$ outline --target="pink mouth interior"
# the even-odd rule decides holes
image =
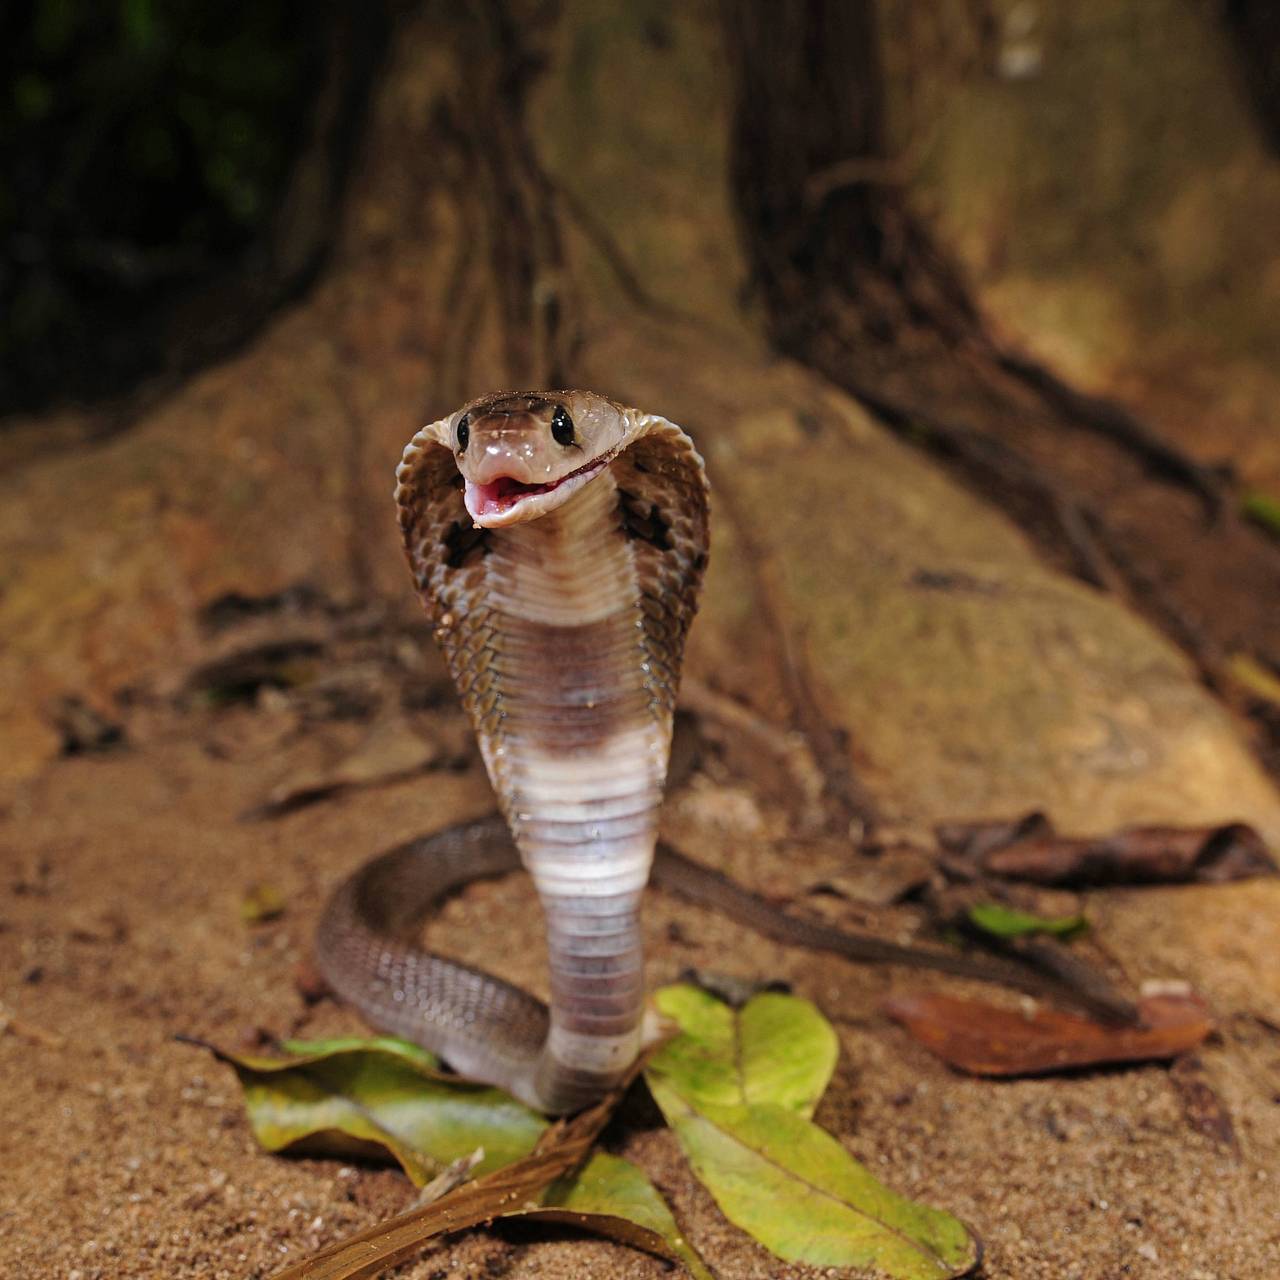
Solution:
[[[506,476],[502,476],[489,483],[481,485],[468,485],[469,505],[473,515],[488,515],[500,513],[507,510],[523,497],[533,494],[547,492],[554,488],[555,484],[527,484]]]
[[[476,517],[499,514],[509,510],[522,499],[529,496],[551,492],[567,481],[603,465],[605,459],[597,459],[553,482],[542,484],[529,484],[508,476],[500,476],[485,484],[466,483],[467,504],[472,515]]]

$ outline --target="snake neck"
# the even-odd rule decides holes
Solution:
[[[639,907],[651,865],[670,742],[670,719],[653,695],[643,632],[642,595],[615,479],[608,472],[542,519],[493,531],[484,563],[487,597],[494,612],[491,662],[497,705],[480,740],[487,768],[546,915],[552,996],[550,1033],[537,1069],[536,1090],[550,1109],[571,1110],[581,1100],[596,1097],[625,1071],[639,1050],[643,995]]]

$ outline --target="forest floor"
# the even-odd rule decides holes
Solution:
[[[184,702],[136,706],[125,744],[61,760],[34,782],[8,792],[0,816],[4,855],[0,939],[7,1031],[0,1038],[7,1196],[0,1212],[0,1268],[9,1276],[94,1280],[122,1277],[267,1277],[282,1265],[411,1204],[415,1191],[398,1171],[328,1159],[270,1157],[254,1145],[231,1070],[176,1036],[197,1036],[233,1048],[359,1029],[359,1018],[325,998],[310,1003],[295,980],[325,894],[356,863],[387,845],[491,808],[487,781],[423,634],[390,637],[364,630],[384,661],[381,676],[360,656],[307,681],[303,698],[220,671],[227,705],[199,690]],[[694,968],[786,983],[817,1002],[840,1032],[841,1063],[816,1118],[891,1186],[962,1216],[986,1242],[985,1277],[1259,1279],[1280,1273],[1280,975],[1256,958],[1280,953],[1280,880],[1224,886],[1116,889],[1087,896],[1095,934],[1130,978],[1187,981],[1214,1007],[1219,1028],[1186,1073],[1155,1064],[1002,1082],[963,1077],[931,1057],[881,1012],[886,994],[921,989],[991,996],[980,984],[892,968],[863,966],[745,936],[741,927],[655,892],[646,907],[647,981],[651,988]],[[913,912],[806,893],[765,798],[703,741],[667,809],[666,826],[684,848],[798,908],[897,939],[912,932]],[[666,1265],[615,1245],[545,1229],[503,1227],[448,1238],[396,1273],[411,1277],[654,1276]],[[779,1263],[726,1223],[692,1177],[653,1107],[641,1095],[628,1102],[604,1136],[607,1146],[640,1162],[671,1201],[688,1235],[724,1277],[798,1277],[815,1273]],[[452,900],[431,928],[433,945],[545,993],[541,928],[521,875],[475,885]],[[404,710],[365,760],[370,779],[406,766],[413,776],[322,796],[274,817],[253,816],[266,799],[309,788],[360,749],[390,669]],[[263,883],[282,895],[283,915],[245,924],[240,903]]]

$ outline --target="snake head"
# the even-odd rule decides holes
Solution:
[[[548,391],[529,393],[500,393],[473,401],[439,424],[441,442],[451,448],[464,483],[464,502],[477,528],[496,528],[536,519],[555,509],[604,471],[626,441],[631,425],[622,407],[603,397],[584,391]]]

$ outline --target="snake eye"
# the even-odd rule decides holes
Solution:
[[[572,419],[563,406],[557,406],[553,414],[551,422],[551,432],[555,441],[562,446],[567,447],[575,443],[575,433]]]
[[[460,453],[466,450],[469,440],[469,413],[464,413],[457,423],[456,430],[457,448]]]

